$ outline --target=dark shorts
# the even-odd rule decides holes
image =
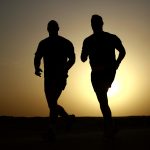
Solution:
[[[112,83],[114,80],[116,72],[115,70],[106,70],[104,71],[92,71],[91,74],[91,79],[92,85],[94,89],[95,90],[106,89],[110,88]]]
[[[68,74],[69,73],[63,70],[54,71],[50,70],[46,71],[48,70],[44,70],[45,86],[47,88],[56,90],[54,89],[57,89],[64,90],[66,86],[67,82]]]
[[[66,86],[67,82],[67,77],[62,77],[58,78],[59,77],[55,78],[45,78],[44,81],[45,90],[51,90],[49,91],[53,90],[52,91],[57,89],[58,90],[64,90]]]

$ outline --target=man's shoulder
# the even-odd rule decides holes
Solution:
[[[94,34],[92,34],[88,36],[84,39],[87,40],[92,39],[94,36]]]
[[[115,34],[107,32],[104,32],[104,35],[109,38],[114,38],[115,39],[119,37]]]
[[[121,42],[121,41],[119,37],[115,34],[109,33],[110,32],[105,32],[105,38],[107,39],[114,44],[122,43]]]
[[[67,43],[71,43],[72,45],[72,42],[68,39],[64,37],[59,35],[58,37],[59,39],[60,40]]]
[[[48,41],[49,37],[46,38],[41,40],[39,43],[42,44],[46,43]]]
[[[94,34],[92,34],[90,35],[84,39],[84,42],[88,42],[92,40],[94,38]]]

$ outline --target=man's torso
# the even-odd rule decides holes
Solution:
[[[97,35],[93,34],[87,38],[85,40],[85,48],[88,49],[89,58],[90,60],[90,64],[93,70],[100,68],[99,69],[111,68],[115,66],[116,59],[115,56],[115,48],[117,39],[115,35],[110,34],[106,32],[102,32],[102,34]]]
[[[44,65],[44,71],[45,77],[50,77],[64,76],[62,75],[66,76],[67,73],[65,69],[66,63],[67,63],[68,53],[71,47],[71,42],[68,40],[60,36],[56,36],[58,37],[49,37],[41,41],[40,51],[41,51],[43,57]]]

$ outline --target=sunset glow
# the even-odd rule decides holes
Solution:
[[[0,40],[0,62],[1,74],[0,81],[1,85],[0,90],[0,115],[17,116],[47,116],[49,112],[44,93],[43,86],[43,74],[41,78],[39,78],[34,75],[34,68],[33,64],[34,54],[37,48],[38,42],[48,36],[46,28],[49,20],[54,19],[58,21],[60,28],[59,34],[69,39],[74,45],[76,56],[76,62],[69,72],[69,75],[66,88],[59,99],[59,101],[70,114],[74,114],[78,116],[100,116],[101,113],[97,99],[91,84],[90,74],[91,70],[88,61],[84,63],[81,62],[80,57],[83,40],[92,33],[90,22],[91,15],[98,14],[104,18],[104,31],[110,32],[120,37],[127,53],[117,72],[115,79],[108,93],[109,102],[113,116],[150,115],[150,91],[149,93],[150,85],[150,45],[149,38],[150,32],[149,28],[150,22],[149,11],[150,5],[150,1],[146,0],[128,0],[124,1],[116,0],[91,0],[77,0],[75,1],[59,0],[31,1],[21,0],[8,0],[0,2],[1,31]]]

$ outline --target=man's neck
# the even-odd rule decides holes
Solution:
[[[98,30],[100,31],[96,31],[92,32],[96,35],[99,35],[103,33],[105,31],[102,30]]]
[[[49,33],[49,36],[52,37],[57,37],[58,35],[58,33]]]

